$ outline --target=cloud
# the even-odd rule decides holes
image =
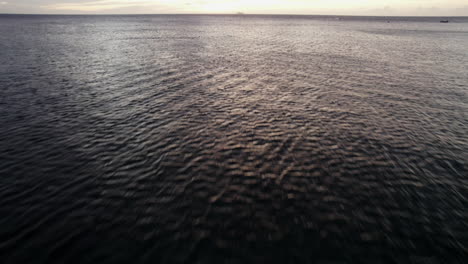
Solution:
[[[83,13],[87,14],[96,13],[110,13],[119,14],[144,13],[148,14],[153,13],[233,13],[240,11],[247,13],[270,13],[306,14],[359,15],[468,15],[468,9],[466,5],[466,0],[14,0],[16,1],[0,2],[0,13],[60,13],[64,14],[75,13]]]
[[[126,1],[104,0],[97,0],[99,1],[80,2],[57,3],[46,5],[41,6],[42,8],[54,10],[65,10],[88,11],[98,11],[110,9],[139,6],[144,7],[153,5],[147,1]]]
[[[433,6],[431,7],[424,7],[404,8],[398,7],[386,6],[385,8],[369,9],[363,12],[364,15],[391,16],[468,16],[468,6],[464,6],[455,8],[445,8]]]
[[[41,9],[50,10],[54,12],[67,12],[71,11],[75,13],[147,13],[170,13],[187,11],[193,8],[195,3],[191,3],[188,6],[185,0],[161,0],[157,1],[141,0],[95,0],[91,1],[73,1],[45,4],[47,5],[41,5]],[[191,2],[197,2],[196,0]]]

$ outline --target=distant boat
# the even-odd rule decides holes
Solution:
[[[449,20],[441,20],[440,23],[449,23]]]

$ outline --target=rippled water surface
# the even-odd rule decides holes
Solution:
[[[390,20],[369,18],[254,16],[0,16],[0,263],[293,263],[467,263],[468,239],[468,19],[457,18],[444,25],[436,18],[394,18]]]

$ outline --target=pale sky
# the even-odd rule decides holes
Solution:
[[[37,13],[60,14],[165,14],[192,13],[230,13],[243,12],[247,14],[318,14],[341,15],[416,15],[439,16],[468,16],[468,0],[217,0],[96,0],[0,0],[0,13]]]

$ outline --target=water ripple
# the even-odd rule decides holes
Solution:
[[[468,190],[468,79],[466,75],[468,56],[465,22],[443,25],[421,21],[388,24],[370,20],[333,21],[314,17],[201,16],[17,17],[0,17],[0,88],[0,255],[3,263],[217,263],[221,262],[244,263],[463,263],[467,256]]]

